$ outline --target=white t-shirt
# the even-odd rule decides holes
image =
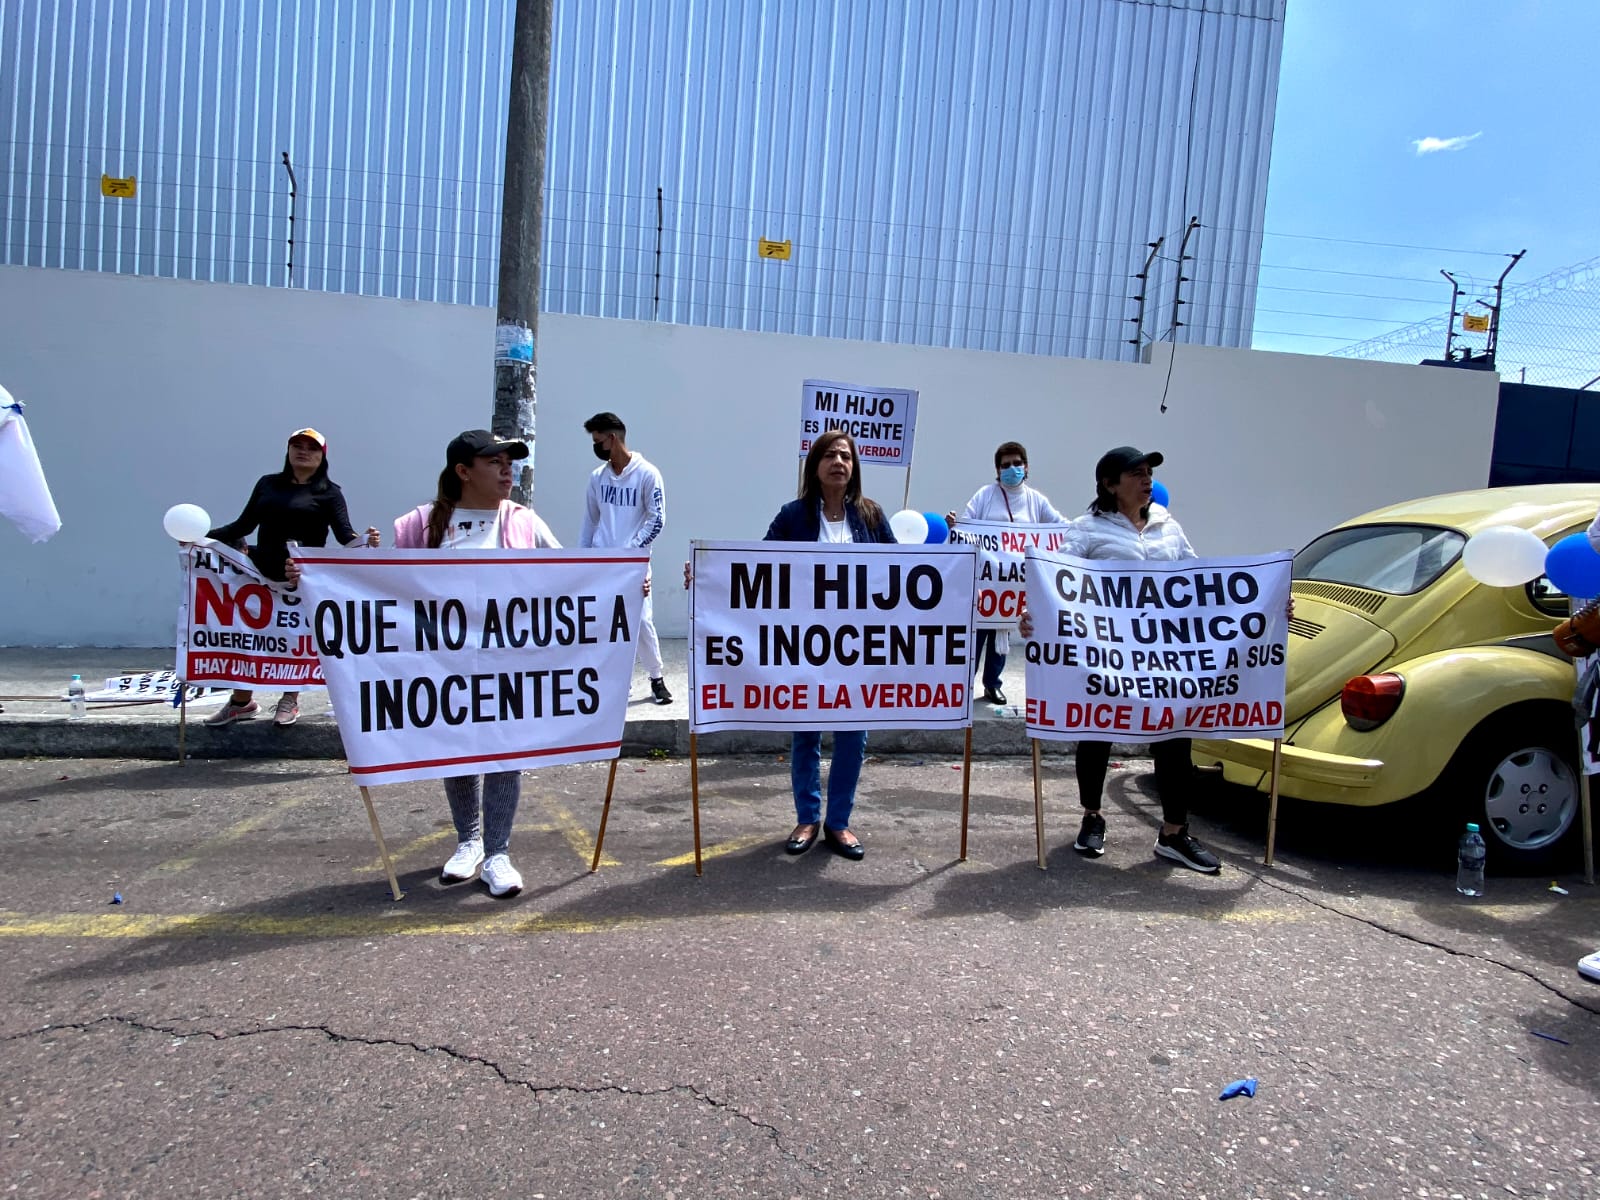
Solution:
[[[499,509],[482,510],[457,507],[454,511],[441,542],[441,549],[483,549],[500,548]]]
[[[853,543],[847,517],[837,521],[821,520],[818,541],[825,543]]]

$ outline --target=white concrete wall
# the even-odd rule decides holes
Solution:
[[[685,632],[685,604],[675,581],[693,538],[760,538],[776,508],[795,493],[799,382],[807,376],[921,389],[912,507],[957,510],[992,473],[993,446],[1012,437],[1029,446],[1034,482],[1070,513],[1088,502],[1094,459],[1124,441],[1167,453],[1161,476],[1196,547],[1214,554],[1297,547],[1335,521],[1398,499],[1481,485],[1487,479],[1498,379],[1487,373],[1233,350],[1160,347],[1149,365],[930,349],[552,315],[541,327],[536,506],[564,541],[576,542],[586,475],[595,465],[581,421],[598,409],[615,409],[629,424],[629,442],[665,472],[669,525],[658,545],[657,625],[667,637]],[[329,435],[332,476],[345,488],[355,525],[378,524],[431,497],[446,441],[461,429],[490,424],[493,314],[486,309],[43,269],[0,267],[0,380],[23,402],[65,525],[53,541],[35,547],[0,520],[0,644],[159,644],[171,640],[177,593],[174,555],[159,518],[173,502],[199,502],[219,521],[235,517],[256,477],[280,467],[286,433],[309,423]],[[892,511],[902,506],[903,472],[868,466],[867,491]]]

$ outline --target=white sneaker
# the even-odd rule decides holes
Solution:
[[[279,727],[285,727],[293,725],[298,720],[299,712],[296,696],[284,695],[277,703],[274,713],[274,724]]]
[[[1600,949],[1578,960],[1578,970],[1581,975],[1595,982],[1600,983]]]
[[[484,858],[482,841],[478,839],[459,842],[457,849],[441,870],[441,882],[448,884],[459,883],[469,880],[476,874]]]
[[[511,864],[507,854],[499,853],[486,859],[482,865],[481,876],[491,895],[498,898],[513,896],[523,889],[523,880],[520,874]]]

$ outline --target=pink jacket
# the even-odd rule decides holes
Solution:
[[[500,544],[502,548],[560,548],[560,544],[543,520],[532,510],[507,500],[501,502],[499,513]],[[432,507],[431,503],[420,506],[396,519],[394,523],[395,535],[394,545],[398,548],[426,548],[427,520]]]

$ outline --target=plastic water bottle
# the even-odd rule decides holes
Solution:
[[[86,706],[85,689],[80,675],[73,674],[68,687],[69,711],[69,720],[82,720],[86,715]]]
[[[1476,823],[1468,823],[1458,846],[1458,868],[1456,890],[1464,896],[1483,896],[1485,887],[1484,874],[1486,846]]]

